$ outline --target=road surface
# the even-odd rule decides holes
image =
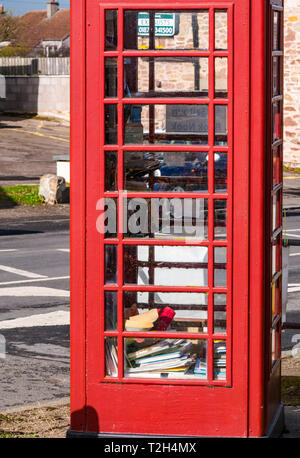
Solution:
[[[69,232],[47,232],[43,233],[0,237],[0,357],[0,368],[1,372],[0,385],[0,411],[20,405],[38,403],[42,401],[67,397],[69,392]]]

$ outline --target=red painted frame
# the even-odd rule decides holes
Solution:
[[[71,0],[71,10],[72,14],[71,21],[71,83],[70,87],[71,97],[70,103],[71,120],[70,143],[70,170],[71,182],[77,185],[70,188],[70,301],[71,305],[70,312],[70,329],[71,349],[70,372],[70,405],[72,429],[79,431],[84,431],[86,427],[86,380],[85,376],[86,364],[86,309],[85,292],[86,288],[85,281],[86,271],[85,267],[86,259],[85,231],[86,227],[86,205],[85,201],[86,171],[86,71],[85,63],[86,21],[86,0]]]
[[[268,265],[266,258],[270,252],[264,248],[267,227],[264,216],[267,207],[265,186],[268,173],[263,154],[269,140],[266,134],[268,122],[265,93],[267,73],[263,64],[266,50],[266,23],[269,12],[264,1],[251,2],[247,0],[183,2],[181,9],[227,8],[231,11],[229,25],[233,33],[228,35],[233,67],[229,71],[228,99],[234,103],[229,103],[229,117],[232,121],[227,148],[211,146],[214,131],[213,104],[209,104],[209,147],[147,145],[123,146],[121,128],[118,129],[118,145],[104,146],[104,103],[119,102],[118,121],[122,126],[123,112],[121,102],[133,103],[132,99],[124,99],[120,84],[116,99],[104,100],[104,84],[101,77],[104,66],[103,39],[104,22],[100,12],[104,7],[134,9],[142,8],[139,1],[102,2],[98,0],[71,0],[72,17],[71,158],[71,202],[71,430],[118,434],[143,434],[209,436],[260,436],[266,434],[272,414],[268,414],[267,382],[264,304],[268,294],[263,279]],[[119,197],[118,193],[104,193],[104,152],[118,150],[118,188],[123,189],[123,150],[190,150],[195,149],[205,151],[233,151],[233,161],[229,160],[228,193],[214,195],[212,187],[214,182],[213,160],[209,162],[209,193],[197,196],[209,199],[209,239],[196,244],[209,247],[211,260],[213,246],[228,246],[229,273],[232,283],[226,290],[213,287],[213,262],[209,264],[209,288],[192,288],[191,291],[231,292],[231,311],[228,315],[228,371],[230,375],[225,382],[213,379],[210,371],[207,382],[143,380],[122,378],[123,358],[119,358],[119,376],[114,380],[104,379],[104,336],[118,336],[119,352],[123,352],[123,337],[137,334],[122,332],[123,290],[144,291],[190,291],[183,287],[123,286],[122,252],[124,243],[119,225],[118,239],[106,239],[96,231],[97,202],[100,197]],[[229,220],[227,242],[213,241],[213,198],[227,198],[230,194],[228,213]],[[113,286],[104,285],[103,245],[118,243],[118,283]],[[118,332],[104,331],[104,290],[118,290]],[[139,103],[227,103],[214,99],[212,80],[214,76],[213,58],[210,58],[210,91],[207,99],[138,99]],[[219,336],[213,334],[212,295],[210,297],[207,334],[188,334],[188,337],[209,338],[208,367],[212,367],[212,341]],[[161,56],[170,54],[164,51],[123,51],[120,39],[117,52],[105,52],[105,56],[117,56],[120,63],[124,56],[153,55]],[[125,244],[178,245],[187,243],[169,240],[129,240]],[[153,1],[142,4],[143,9],[171,9],[168,2]],[[155,197],[197,197],[196,193],[155,193]],[[154,193],[128,193],[126,197],[154,197]],[[123,82],[123,67],[118,64],[118,80]],[[191,55],[210,56],[210,52],[194,51]],[[118,34],[123,37],[122,21],[118,21]],[[227,52],[213,52],[223,56]],[[213,38],[210,33],[210,51]],[[167,333],[156,335],[166,337]]]
[[[283,0],[272,0],[268,2],[254,2],[252,8],[252,27],[251,58],[254,63],[251,70],[251,151],[252,159],[250,165],[250,252],[250,304],[249,365],[251,369],[249,373],[249,435],[256,436],[267,434],[282,407],[280,400],[280,357],[272,367],[271,360],[271,351],[270,330],[272,326],[271,308],[272,304],[271,290],[270,286],[272,281],[272,255],[271,242],[273,234],[272,225],[272,172],[273,168],[272,148],[276,144],[281,147],[280,160],[282,165],[282,139],[273,143],[272,134],[272,108],[273,66],[272,61],[273,55],[283,55],[283,18],[282,16],[280,52],[272,52],[273,11],[279,11],[283,14]],[[280,216],[282,212],[282,169],[280,175],[280,183],[273,188],[281,193],[279,212]],[[281,101],[283,85],[283,66],[281,62],[279,82]],[[280,298],[276,321],[280,327],[281,313],[281,298]],[[276,271],[279,272],[273,277],[280,275],[281,258],[280,254]],[[280,236],[282,229],[280,220],[275,232]],[[278,333],[277,351],[280,356],[280,333]],[[283,122],[281,117],[281,131]]]

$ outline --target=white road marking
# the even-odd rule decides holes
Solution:
[[[288,231],[283,234],[284,237],[289,236],[291,236],[295,238],[300,238],[300,235],[293,234]]]
[[[298,229],[286,229],[287,232],[300,232],[300,228],[296,228]]]
[[[14,281],[0,282],[0,287],[4,285],[16,284],[20,284],[38,282],[45,282],[49,281],[58,280],[70,279],[70,276],[62,276],[60,277],[51,277],[34,279],[26,280],[20,280]]]
[[[27,271],[21,269],[17,269],[12,267],[1,265],[0,266],[0,270],[1,270],[18,275],[27,277],[28,278],[47,278],[46,276]]]
[[[17,249],[0,249],[0,252],[12,252],[19,251]]]
[[[10,320],[5,320],[0,323],[0,329],[11,329],[25,327],[45,326],[64,325],[69,325],[70,321],[70,315],[69,311],[56,311],[52,312],[43,314],[38,314],[25,317],[18,318]]]
[[[296,287],[288,288],[288,293],[291,293],[300,291],[300,286],[298,287]]]
[[[70,295],[69,291],[53,288],[44,287],[28,286],[21,286],[19,287],[12,287],[0,288],[0,297],[39,297],[37,296],[44,297],[69,297]]]
[[[289,293],[293,292],[297,292],[300,291],[300,283],[289,283],[288,286],[288,291]]]
[[[289,256],[300,256],[300,253],[290,253]]]
[[[62,248],[63,249],[56,249],[56,251],[66,252],[70,252],[70,249],[66,249]]]

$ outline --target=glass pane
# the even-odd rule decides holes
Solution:
[[[125,11],[124,20],[124,49],[139,49],[145,50],[149,49],[164,50],[207,50],[209,45],[208,33],[209,23],[208,10],[184,11],[137,11]]]
[[[105,294],[105,330],[108,331],[116,331],[117,329],[117,292],[115,291],[106,291]]]
[[[117,152],[115,151],[110,151],[105,153],[105,191],[114,191],[118,189],[117,182]]]
[[[273,329],[271,329],[271,357],[272,365],[275,364],[278,359],[280,359],[280,333],[278,327],[278,325],[275,325],[277,326]]]
[[[117,283],[117,246],[115,245],[105,245],[105,283],[114,284],[112,283]]]
[[[186,57],[131,57],[124,59],[125,77],[124,97],[152,97],[156,96],[163,97],[170,97],[174,96],[179,97],[183,96],[188,97],[208,97],[208,58]],[[135,72],[136,78],[131,77]]]
[[[276,282],[274,282],[271,287],[272,301],[272,321],[275,316],[276,312]],[[273,256],[272,257],[273,259]],[[272,261],[273,263],[273,260]]]
[[[117,58],[113,57],[107,57],[109,58],[105,58],[105,97],[117,97]]]
[[[226,343],[227,342],[219,340],[221,341],[214,341],[213,352],[214,350],[214,379],[225,379],[226,377]]]
[[[227,191],[227,153],[225,152],[218,152],[214,154],[214,178],[215,184],[214,189],[216,193],[226,193]]]
[[[226,98],[228,95],[228,61],[227,57],[219,57],[215,58],[215,97],[218,98]]]
[[[117,105],[115,104],[106,104],[105,107],[105,144],[117,144]]]
[[[203,287],[207,286],[207,276],[208,248],[200,246],[124,246],[124,284],[152,285],[177,286],[194,286]]]
[[[174,339],[131,339],[125,339],[124,346],[125,352],[124,371],[124,375],[128,377],[165,378],[173,378],[185,379],[194,378],[207,379],[207,345],[206,340]]]
[[[202,152],[168,151],[158,152],[124,151],[124,190],[142,191],[191,192],[208,192],[208,178],[207,174],[208,166],[208,152]]]
[[[117,48],[117,10],[106,10],[105,13],[105,50],[116,50]]]
[[[272,275],[273,275],[281,270],[281,236],[278,236],[273,245],[272,246]]]
[[[276,361],[276,331],[273,329],[271,329],[271,360],[272,366]]]
[[[96,224],[96,228],[99,234],[104,234],[105,238],[115,238],[117,235],[117,222],[118,210],[117,212],[118,203],[117,199],[113,198],[107,198],[103,199],[99,199],[97,203],[96,209],[100,211],[100,215],[97,217]]]
[[[273,211],[272,209],[273,217],[273,225],[272,227],[273,231],[282,225],[281,212],[281,202],[280,204],[281,192],[279,191],[273,195]]]
[[[214,333],[217,334],[225,334],[226,332],[226,315],[227,295],[225,294],[214,294],[214,327]]]
[[[272,230],[274,231],[277,227],[277,198],[276,193],[272,198],[273,202],[272,209]]]
[[[280,276],[277,281],[276,284],[276,296],[275,311],[277,315],[281,314],[282,310],[282,276]]]
[[[128,104],[124,106],[124,128],[125,144],[151,144],[155,143],[168,144],[183,144],[208,145],[208,105],[181,105],[176,104],[160,105],[136,105]]]
[[[220,240],[226,240],[227,236],[227,201],[224,199],[215,199],[214,202],[214,238]]]
[[[280,102],[277,102],[273,103],[273,141],[275,141],[282,138],[281,125],[281,104]]]
[[[117,338],[113,337],[106,337],[105,340],[105,375],[108,377],[117,377],[118,375],[118,364],[117,343]]]
[[[280,28],[281,26],[280,22],[281,14],[280,12],[274,11],[273,14],[274,14],[273,37],[273,50],[280,50],[281,46],[280,40],[281,36],[281,32]]]
[[[207,311],[208,295],[205,293],[190,293],[186,292],[182,293],[174,292],[170,293],[162,292],[130,292],[124,292],[124,306],[125,330],[130,331],[161,331],[207,333]]]
[[[281,91],[280,84],[280,70],[281,58],[277,56],[275,57],[273,57],[273,96],[280,95]]]
[[[227,248],[225,247],[215,247],[214,250],[214,286],[219,287],[226,287],[227,283]]]
[[[272,276],[277,272],[278,266],[278,261],[277,263],[278,257],[277,258],[278,253],[278,248],[276,244],[273,244],[272,247]]]
[[[215,13],[215,49],[218,50],[226,50],[228,45],[227,43],[228,41],[228,34],[227,15],[227,11],[225,10],[216,10]]]
[[[215,105],[215,145],[227,145],[227,137],[228,131],[227,124],[227,105]]]
[[[280,149],[282,147],[277,147],[273,149],[273,187],[277,184],[278,184],[282,181],[281,174],[281,168]]]
[[[124,229],[125,237],[156,238],[175,239],[173,238],[206,240],[208,232],[208,203],[207,199],[173,198],[160,198],[146,199],[139,197],[124,199]]]

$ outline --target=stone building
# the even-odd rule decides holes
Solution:
[[[284,116],[284,164],[293,168],[300,167],[300,0],[285,0],[284,27]]]

